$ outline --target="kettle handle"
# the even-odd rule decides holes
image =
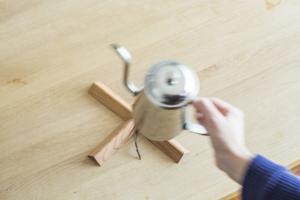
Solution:
[[[133,84],[133,83],[128,80],[129,75],[129,71],[131,56],[129,52],[126,48],[116,44],[111,44],[111,46],[116,52],[123,62],[124,64],[124,71],[123,82],[125,86],[128,90],[130,92],[135,96],[140,93],[143,89],[142,87],[140,88],[139,88]]]
[[[190,120],[186,108],[187,110],[187,106],[189,106],[192,102],[191,100],[191,102],[183,107],[182,108],[182,115],[183,129],[186,130],[190,131],[190,132],[201,135],[208,136],[208,133],[204,126],[203,126],[200,124],[192,122]]]

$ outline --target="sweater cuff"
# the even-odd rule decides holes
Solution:
[[[276,172],[286,170],[285,168],[272,162],[260,155],[257,155],[251,162],[245,174],[246,174],[243,182],[242,197],[243,200],[261,200],[266,198],[266,196],[275,186],[280,177],[281,172],[280,174]]]

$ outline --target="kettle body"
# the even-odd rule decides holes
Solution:
[[[148,99],[146,95],[142,92],[137,98],[133,106],[133,115],[135,122],[136,130],[140,133],[147,137],[148,139],[158,141],[164,141],[173,138],[181,133],[183,129],[183,114],[181,109],[166,109],[156,106]]]
[[[197,76],[191,69],[184,65],[173,61],[164,61],[151,66],[145,75],[143,87],[137,87],[128,80],[130,61],[131,56],[125,48],[114,44],[113,47],[124,63],[124,73],[123,82],[126,87],[132,94],[137,96],[136,100],[133,106],[133,119],[134,117],[136,131],[142,134],[150,140],[159,141],[165,141],[175,137],[185,130],[202,135],[207,135],[206,129],[198,123],[194,123],[190,121],[186,110],[189,105],[197,97],[199,89],[199,81]]]

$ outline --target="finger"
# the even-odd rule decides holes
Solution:
[[[204,114],[202,113],[196,113],[195,116],[197,119],[203,119],[204,118]]]
[[[195,115],[199,114],[197,118],[198,122],[203,126],[205,127],[211,137],[215,137],[214,136],[217,132],[216,130],[221,126],[224,120],[224,116],[222,114],[216,107],[211,100],[210,100],[206,98],[202,98],[194,102],[195,109],[199,112]]]
[[[210,125],[209,120],[208,120],[203,116],[205,115],[199,114],[201,115],[197,114],[196,115],[196,119],[199,124],[207,129],[207,132],[211,126]]]
[[[221,102],[220,101],[220,100],[215,98],[211,98],[211,100],[218,110],[225,116],[227,116],[228,112],[229,114],[229,109],[226,105]]]
[[[217,108],[222,114],[226,116],[229,112],[237,112],[238,109],[233,106],[230,104],[220,99],[216,98],[211,98],[211,100]]]
[[[217,117],[221,117],[222,116],[221,114],[216,107],[209,99],[205,98],[201,98],[201,99],[195,101],[193,104],[196,110],[200,113],[204,114],[205,118]]]
[[[205,120],[204,115],[205,114],[199,113],[197,113],[195,114],[195,118],[200,124],[204,123],[204,118]]]

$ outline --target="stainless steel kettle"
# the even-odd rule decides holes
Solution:
[[[154,65],[149,69],[144,79],[144,87],[138,87],[136,86],[128,80],[131,56],[127,49],[121,46],[113,44],[112,46],[124,63],[124,73],[123,82],[127,89],[134,95],[138,95],[137,99],[133,106],[133,115],[137,131],[152,140],[161,141],[168,140],[180,134],[184,130],[185,130],[202,135],[207,135],[206,129],[198,123],[194,123],[190,121],[187,111],[187,106],[197,97],[199,89],[199,81],[197,75],[190,69],[186,66],[177,62],[171,61],[164,61]]]

